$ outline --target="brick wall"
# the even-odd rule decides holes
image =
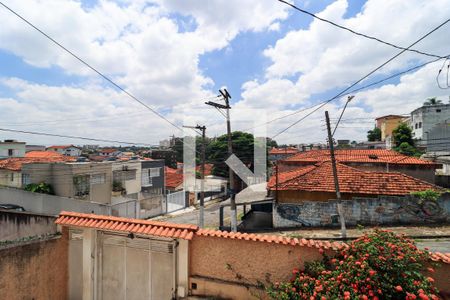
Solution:
[[[68,251],[67,234],[63,232],[63,235],[57,238],[25,244],[18,245],[11,247],[0,249],[0,284],[1,298],[10,300],[21,299],[29,299],[40,300],[53,299],[55,300],[67,298],[67,257]]]
[[[353,198],[353,200],[343,200],[343,208],[347,226],[359,224],[368,225],[391,224],[424,224],[450,222],[450,198],[447,193],[435,203],[426,202],[428,203],[421,204],[409,197],[391,197],[383,196],[376,198]],[[273,224],[275,228],[309,226],[338,226],[336,202],[334,199],[330,201],[304,201],[300,203],[284,203],[274,204],[273,215]]]

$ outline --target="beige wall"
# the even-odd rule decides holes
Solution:
[[[105,174],[105,182],[101,184],[92,184],[91,182],[89,195],[83,198],[85,200],[100,203],[110,203],[111,199],[112,181],[111,163],[34,163],[32,164],[25,164],[22,168],[22,173],[30,174],[32,183],[46,182],[52,185],[55,195],[65,197],[80,198],[75,196],[75,191],[73,181],[74,176],[81,175]]]
[[[9,248],[0,249],[0,284],[1,298],[10,300],[21,299],[49,299],[60,300],[67,299],[67,236],[64,231],[61,238],[37,242]]]
[[[385,141],[387,136],[391,136],[392,135],[392,131],[401,123],[404,118],[399,118],[401,117],[397,118],[392,118],[382,119],[380,123],[381,135],[381,140],[384,141]]]
[[[5,169],[0,169],[0,186],[4,186],[11,187],[20,188],[22,184],[21,172],[7,170]]]
[[[290,279],[292,268],[302,268],[305,261],[319,260],[322,256],[316,248],[303,247],[263,242],[200,236],[195,236],[190,243],[190,292],[194,295],[203,295],[221,297],[229,299],[253,299],[252,293],[261,293],[254,287],[248,288],[242,288],[242,284],[256,285],[257,280],[267,284],[266,278],[273,282]],[[243,279],[237,279],[236,275],[242,276]],[[192,288],[193,284],[197,285],[196,289]],[[227,266],[231,267],[234,271],[230,270]]]
[[[126,192],[126,194],[130,194],[139,193],[141,190],[141,162],[139,161],[128,161],[126,162],[114,162],[112,165],[112,171],[118,171],[122,170],[124,166],[128,167],[129,170],[136,170],[136,178],[133,180],[127,180],[123,182],[123,188],[125,188]]]

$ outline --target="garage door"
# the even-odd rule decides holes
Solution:
[[[99,257],[98,272],[98,279],[99,288],[96,290],[100,293],[98,299],[125,299],[129,300],[148,299],[171,299],[174,292],[174,245],[172,241],[154,240],[139,238],[130,238],[104,233],[100,233],[99,238],[99,243],[101,250]]]

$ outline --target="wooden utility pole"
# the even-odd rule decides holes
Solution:
[[[209,101],[204,104],[206,104],[214,107],[220,111],[220,109],[225,109],[226,111],[225,115],[227,127],[228,156],[231,156],[233,154],[232,145],[231,125],[230,120],[230,111],[231,107],[228,100],[232,98],[226,89],[219,91],[225,102],[225,105]],[[237,218],[235,198],[234,185],[234,173],[231,167],[229,167],[229,188],[230,202],[231,224],[231,231],[236,232],[237,230]]]
[[[205,155],[206,149],[206,126],[202,126],[199,125],[195,126],[182,126],[186,128],[196,129],[200,130],[202,132],[202,136],[201,169],[201,180],[200,197],[199,226],[200,228],[204,228],[204,200],[205,196],[204,189],[205,171],[205,167],[206,153]]]
[[[335,187],[337,200],[337,210],[340,218],[341,228],[341,236],[342,238],[346,238],[347,234],[346,233],[346,228],[344,216],[342,207],[342,203],[338,179],[336,163],[334,152],[334,148],[333,139],[331,131],[329,116],[328,111],[325,111],[325,115],[328,135],[328,140],[330,152],[332,167]]]

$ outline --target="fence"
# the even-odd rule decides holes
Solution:
[[[167,195],[167,213],[173,212],[182,209],[186,207],[186,195],[185,190],[173,193]]]

